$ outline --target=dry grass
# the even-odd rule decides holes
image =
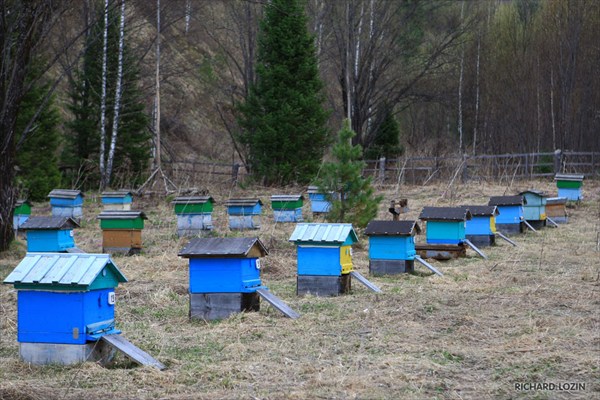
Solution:
[[[377,295],[354,283],[352,294],[335,298],[299,297],[295,295],[295,248],[287,242],[294,226],[270,222],[271,212],[266,206],[261,231],[246,234],[259,235],[271,251],[264,260],[263,283],[303,316],[297,320],[287,320],[264,302],[260,312],[239,314],[221,322],[188,322],[187,261],[175,255],[187,240],[177,238],[175,218],[166,199],[136,199],[136,208],[143,208],[149,217],[144,234],[145,251],[138,257],[113,257],[130,281],[118,288],[117,322],[125,337],[169,366],[164,372],[138,367],[120,355],[108,369],[91,363],[66,367],[28,365],[19,361],[16,337],[16,293],[8,284],[0,287],[0,399],[205,399],[228,398],[261,399],[324,399],[437,398],[442,399],[483,398],[596,398],[600,397],[599,374],[600,339],[599,276],[600,254],[595,246],[599,229],[600,195],[598,182],[585,181],[586,201],[570,211],[571,222],[557,229],[545,228],[539,236],[531,233],[516,237],[518,248],[503,243],[485,250],[490,260],[483,260],[470,251],[468,258],[433,264],[446,275],[438,278],[420,267],[415,275],[371,278],[385,293]],[[386,201],[397,196],[409,198],[410,218],[415,218],[424,205],[484,204],[490,195],[504,194],[506,187],[484,184],[456,186],[401,187],[401,193],[383,189]],[[76,243],[90,253],[101,249],[101,234],[95,217],[100,209],[93,196],[88,196],[83,227],[76,232]],[[519,392],[514,390],[514,382],[585,382],[585,392]],[[10,272],[24,254],[25,245],[21,241],[0,258],[0,280]],[[366,276],[368,272],[368,242],[363,235],[354,253],[355,268]],[[219,204],[213,217],[218,234],[241,235],[227,231],[224,208]],[[211,193],[219,202],[243,192],[211,187]],[[512,189],[534,187],[555,192],[552,182],[532,182]],[[260,195],[267,204],[270,190],[253,188],[244,195]],[[49,213],[48,208],[36,207],[34,214]],[[379,218],[389,219],[383,206]]]

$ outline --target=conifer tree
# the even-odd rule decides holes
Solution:
[[[358,227],[365,227],[377,214],[378,205],[383,197],[375,195],[370,177],[363,177],[361,173],[365,163],[361,161],[362,149],[360,145],[352,145],[351,140],[356,134],[350,127],[350,122],[345,120],[342,128],[339,132],[337,142],[334,146],[332,153],[335,161],[324,163],[316,183],[320,190],[328,195],[331,206],[326,218],[332,222],[348,222]]]
[[[394,158],[400,156],[404,150],[400,142],[400,129],[389,107],[385,107],[383,120],[376,132],[373,142],[365,151],[365,158],[371,160],[381,158],[379,157]]]
[[[272,0],[265,7],[265,15],[260,26],[256,72],[257,79],[244,103],[238,106],[241,116],[238,121],[242,129],[238,140],[247,147],[249,166],[252,173],[266,184],[308,183],[317,172],[328,141],[328,133],[325,124],[328,114],[323,108],[322,83],[319,78],[313,37],[307,32],[307,21],[301,0]]]

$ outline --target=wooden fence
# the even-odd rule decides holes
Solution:
[[[364,176],[372,176],[377,184],[424,184],[452,179],[502,182],[507,181],[550,177],[559,172],[584,174],[588,178],[600,177],[600,152],[557,152],[490,155],[435,157],[402,157],[395,159],[366,160],[366,166],[363,171]],[[244,180],[249,175],[241,164],[211,162],[175,161],[174,162],[162,162],[172,180],[182,187],[200,185],[210,183],[231,183]]]

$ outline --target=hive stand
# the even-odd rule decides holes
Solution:
[[[212,216],[215,200],[210,196],[181,196],[176,198],[171,202],[174,206],[174,211],[177,217],[177,233],[179,237],[187,237],[202,236],[203,234],[210,233],[213,229]]]

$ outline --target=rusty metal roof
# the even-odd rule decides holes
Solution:
[[[19,230],[64,230],[76,228],[80,227],[79,223],[77,223],[74,219],[69,217],[51,216],[31,216],[25,223],[20,226]]]
[[[301,194],[299,195],[272,195],[271,197],[271,201],[277,201],[290,202],[297,201],[302,199],[303,201],[304,197]]]
[[[500,214],[499,210],[498,210],[497,206],[493,205],[494,206],[478,205],[474,206],[468,205],[464,205],[461,207],[464,207],[469,210],[472,216],[494,216]]]
[[[199,257],[212,257],[235,256],[247,256],[252,249],[256,248],[263,257],[269,253],[266,248],[259,238],[195,238],[190,241],[179,253],[178,255],[186,258]]]
[[[353,244],[358,241],[358,237],[351,224],[347,223],[300,223],[296,225],[294,232],[288,240],[292,242],[313,242],[336,243],[340,244],[345,242],[349,236]]]
[[[583,181],[584,179],[584,175],[582,174],[556,174],[554,178],[555,181]]]
[[[261,200],[257,198],[238,198],[236,199],[230,199],[225,202],[225,206],[253,206],[257,204],[257,203],[261,205],[263,204]]]
[[[419,219],[427,221],[429,220],[438,221],[461,221],[470,220],[472,216],[470,212],[466,208],[462,207],[424,207],[419,217]]]
[[[374,220],[369,222],[364,233],[368,236],[374,235],[391,236],[406,236],[418,234],[421,232],[420,226],[418,225],[417,221],[412,220],[398,221],[392,221],[388,220],[382,221],[378,221]]]
[[[80,195],[84,198],[84,194],[79,190],[61,189],[54,189],[49,193],[47,197],[52,198],[57,198],[74,199],[78,196]]]
[[[171,203],[172,204],[203,204],[208,202],[215,203],[214,199],[210,196],[179,196],[174,199]]]
[[[90,285],[107,265],[108,265],[115,274],[118,282],[127,282],[126,278],[112,261],[108,254],[66,253],[27,253],[25,257],[17,266],[6,278],[2,283],[9,284],[28,284],[51,285],[86,286]]]
[[[512,196],[496,196],[490,197],[488,204],[490,206],[511,206],[522,205],[526,204],[526,198],[521,195],[516,195]]]
[[[136,211],[130,210],[132,211],[116,210],[105,210],[100,213],[97,217],[97,219],[123,219],[127,220],[132,219],[141,218],[145,220],[148,218],[143,211]]]

